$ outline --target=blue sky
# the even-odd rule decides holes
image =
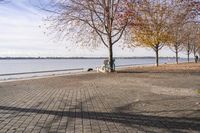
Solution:
[[[65,45],[74,45],[69,42],[62,42],[56,39],[52,36],[48,36],[44,33],[46,30],[44,26],[45,23],[44,20],[50,14],[37,8],[38,0],[8,0],[11,2],[3,4],[0,4],[0,57],[14,56],[21,57],[27,56],[38,57],[38,56],[45,57],[52,57],[59,56],[63,57],[88,56],[94,57],[95,56],[107,56],[108,53],[106,48],[102,47],[103,48],[98,48],[94,50],[88,50],[87,48],[83,48],[67,49]],[[140,48],[132,50],[127,49],[123,50],[115,45],[114,52],[114,56],[154,56],[154,52],[149,49],[144,49]],[[165,48],[161,52],[161,56],[174,56],[174,53],[169,50]],[[40,0],[43,2],[48,2],[48,0]],[[184,54],[181,55],[184,56]]]

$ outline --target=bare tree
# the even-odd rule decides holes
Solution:
[[[200,49],[200,44],[199,31],[199,27],[196,27],[195,31],[194,32],[194,39],[192,45],[192,50],[194,58],[197,56],[198,52]]]
[[[195,43],[195,44],[192,45],[192,49],[194,57],[194,59],[196,55],[197,57],[198,52],[200,49],[199,45]]]
[[[194,48],[193,48],[196,41],[196,28],[197,28],[195,24],[192,22],[193,23],[189,23],[184,26],[185,37],[185,41],[184,48],[186,52],[188,61],[189,64],[190,61],[190,55],[193,51]]]
[[[82,46],[90,46],[94,47],[99,46],[100,42],[108,49],[109,55],[109,64],[110,68],[109,71],[112,72],[113,70],[113,45],[117,43],[121,39],[129,21],[129,19],[126,14],[126,0],[64,0],[60,1],[54,1],[54,5],[53,9],[50,9],[54,14],[47,19],[52,22],[50,28],[55,30],[54,32],[58,33],[60,38],[70,39],[78,44]]]
[[[188,38],[188,41],[186,45],[185,44],[185,49],[187,53],[188,64],[190,61],[190,55],[192,52],[192,46],[189,39],[191,38]]]
[[[176,58],[176,62],[178,65],[179,59],[178,61],[179,56],[179,52],[183,49],[183,45],[185,41],[185,38],[184,25],[192,21],[194,21],[195,16],[196,18],[196,13],[194,16],[194,9],[192,5],[192,3],[184,1],[173,0],[171,4],[172,7],[173,5],[173,10],[171,23],[170,30],[172,37],[173,38],[169,46],[170,49],[174,52],[175,52]]]
[[[183,33],[182,33],[180,28],[176,27],[172,27],[174,28],[173,30],[173,35],[172,33],[173,37],[174,37],[172,43],[171,41],[169,47],[175,54],[176,58],[176,62],[178,65],[179,61],[179,52],[183,50],[183,44],[184,40],[183,37]],[[174,31],[175,28],[176,30]]]

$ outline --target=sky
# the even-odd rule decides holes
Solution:
[[[38,0],[8,0],[9,2],[4,3],[0,3],[0,57],[97,57],[108,56],[108,51],[102,44],[102,47],[94,49],[82,48],[79,47],[71,49],[65,46],[73,45],[72,42],[66,42],[60,41],[53,36],[46,35],[45,21],[43,20],[51,14],[42,10],[38,8]],[[143,48],[135,48],[130,50],[128,49],[123,49],[115,45],[114,48],[114,56],[121,57],[127,57],[154,56],[155,54],[151,49]],[[160,56],[172,57],[176,55],[167,48],[163,48],[160,53]],[[42,2],[48,2],[48,0],[42,0]],[[181,54],[181,57],[185,57],[185,54]]]

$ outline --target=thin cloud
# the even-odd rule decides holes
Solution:
[[[105,48],[99,48],[96,50],[91,51],[86,49],[81,48],[71,49],[66,49],[66,44],[70,44],[70,42],[60,42],[52,38],[54,37],[48,37],[44,32],[45,30],[40,25],[44,25],[43,18],[47,17],[50,13],[40,9],[48,5],[49,0],[10,0],[10,2],[5,4],[0,4],[0,56],[30,56],[38,57],[39,56],[63,56],[61,57],[68,56],[66,57],[74,56],[72,57],[79,56],[107,56],[107,52]],[[152,51],[148,51],[145,49],[141,49],[130,51],[123,50],[119,48],[115,48],[114,52],[115,56],[147,56],[152,55],[153,57]],[[163,55],[174,55],[168,51],[167,51]]]

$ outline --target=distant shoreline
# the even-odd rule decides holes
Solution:
[[[107,59],[107,57],[0,57],[0,60],[7,60],[20,59],[24,59],[22,60],[27,59]],[[147,56],[143,57],[114,57],[114,59],[155,59],[155,57]],[[175,59],[175,57],[160,57],[160,59]],[[178,58],[181,59],[187,59],[185,58]]]
[[[199,73],[200,71],[200,64],[198,63],[181,63],[179,64],[162,64],[158,67],[156,67],[152,64],[141,65],[133,66],[126,66],[120,68],[115,72],[118,73],[139,73],[159,73],[157,74],[161,73],[176,74],[174,73],[181,74],[188,73],[186,74],[193,73]],[[37,79],[46,79],[60,77],[66,76],[81,75],[96,74],[100,74],[102,73],[97,73],[95,70],[90,72],[85,71],[73,72],[64,73],[52,74],[36,76],[24,77],[16,78],[12,78],[0,80],[0,83],[10,82],[21,81],[25,81]]]

